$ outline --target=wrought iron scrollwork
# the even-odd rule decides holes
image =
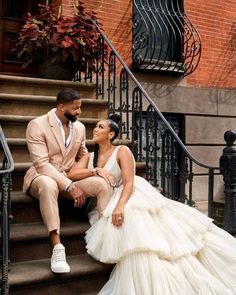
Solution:
[[[109,107],[109,113],[118,112],[121,116],[122,120],[120,138],[124,140],[129,139],[131,142],[131,147],[136,161],[146,163],[146,177],[153,185],[161,188],[163,194],[167,197],[192,205],[196,192],[193,187],[194,179],[201,176],[210,178],[208,189],[209,208],[212,208],[214,189],[213,183],[214,177],[219,174],[217,167],[211,167],[200,162],[190,154],[186,147],[178,136],[179,130],[178,120],[174,121],[170,115],[167,122],[167,119],[161,112],[123,60],[110,41],[101,30],[97,25],[97,27],[102,37],[111,50],[108,64],[102,66],[108,71],[100,71],[105,74],[100,77],[108,82],[108,86],[103,97],[108,99]],[[166,58],[162,59],[162,63],[155,64],[164,68],[163,59],[166,68],[176,67],[176,70],[181,69],[187,70],[185,74],[189,73],[195,69],[195,66],[191,67],[192,61],[196,62],[195,55],[199,58],[200,51],[197,42],[192,42],[195,32],[185,14],[180,16],[183,10],[179,3],[171,0],[168,7],[165,0],[158,0],[162,3],[157,10],[154,1],[147,2],[139,0],[140,6],[147,13],[152,13],[156,9],[163,23],[166,27],[168,21],[172,20],[168,25],[178,29],[173,37],[177,40],[177,34],[182,35],[184,26],[188,28],[181,43],[181,52],[185,50],[185,57],[184,64],[181,56],[181,64],[177,67],[176,63],[179,63],[178,57],[168,65]],[[141,64],[144,60],[142,55],[138,56],[138,50],[145,52],[145,45],[150,43],[149,37],[144,33],[141,39],[137,38],[135,42],[137,51],[137,62]],[[140,31],[143,25],[142,20],[146,26],[148,18],[140,14],[135,20],[135,25]],[[144,54],[145,59],[149,56],[156,62],[153,52]],[[195,172],[196,167],[207,171],[199,174]],[[154,32],[162,28],[157,26],[152,26],[152,31]],[[171,45],[162,40],[162,45],[167,47]],[[193,59],[188,66],[187,58]],[[164,53],[159,52],[160,56],[165,57]],[[152,9],[149,7],[152,3]]]
[[[8,270],[9,272],[9,240],[10,234],[9,227],[11,215],[10,216],[11,209],[11,205],[10,194],[12,185],[11,182],[11,173],[14,169],[14,165],[12,157],[9,149],[6,142],[1,126],[0,127],[0,140],[1,152],[0,154],[3,159],[2,166],[0,170],[0,181],[1,185],[0,200],[0,254],[1,270],[0,274],[1,278],[0,279],[1,283],[0,288],[0,295],[8,295],[9,293]]]
[[[104,83],[105,81],[104,77],[105,73],[105,44],[104,40],[101,35],[98,39],[97,44],[98,50],[97,54],[95,71],[96,75],[96,86],[97,84],[96,91],[96,97],[102,99],[104,99],[105,89]]]
[[[159,156],[160,148],[160,143],[158,140],[158,132],[159,128],[158,123],[158,117],[153,108],[151,105],[149,105],[146,112],[146,124],[145,128],[146,132],[146,145],[144,149],[146,152],[146,166],[147,172],[146,176],[147,180],[155,186],[158,187],[160,178],[158,176],[161,174],[157,172],[160,171],[160,154]]]
[[[133,91],[132,100],[132,129],[133,147],[135,159],[137,161],[143,161],[143,140],[144,128],[143,121],[144,123],[143,114],[143,100],[142,93],[138,87],[135,87]]]
[[[183,6],[183,0],[160,0],[156,1],[152,0],[133,0],[133,68],[140,70],[154,70],[178,73],[183,76],[187,76],[195,70],[200,60],[201,52],[201,41],[200,36],[188,17]]]
[[[130,139],[130,128],[132,113],[129,96],[129,77],[125,69],[122,69],[120,72],[119,96],[119,106],[117,110],[119,112],[121,119],[121,127],[120,138],[123,138]]]

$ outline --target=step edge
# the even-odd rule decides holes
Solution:
[[[0,121],[15,122],[28,122],[36,118],[42,116],[36,116],[18,115],[0,115]],[[98,122],[99,122],[100,119],[98,118],[84,118],[82,117],[78,119],[81,123],[90,124],[94,124]]]
[[[67,256],[68,263],[72,266],[73,263],[72,272],[65,274],[53,274],[50,269],[50,259],[43,259],[31,261],[23,262],[17,262],[10,265],[13,270],[15,265],[15,267],[22,265],[24,268],[28,266],[26,265],[31,265],[35,266],[36,271],[38,268],[36,264],[40,262],[43,263],[43,271],[38,271],[38,276],[32,280],[32,276],[24,277],[23,281],[18,278],[13,279],[14,273],[11,277],[11,271],[9,277],[9,281],[10,287],[16,288],[21,286],[25,286],[33,284],[37,284],[37,283],[54,281],[55,282],[62,279],[66,280],[72,278],[77,277],[81,277],[86,276],[92,274],[106,273],[111,270],[111,265],[101,263],[95,260],[87,254],[81,254],[79,255]],[[81,261],[81,258],[86,263],[87,269],[83,269],[85,268],[76,262],[76,260]],[[76,269],[73,268],[76,264]]]
[[[25,145],[25,146],[27,145],[26,138],[6,138],[6,142],[7,140],[8,145],[13,145],[11,146],[16,145],[16,146]],[[114,141],[114,145],[119,145],[121,144],[128,145],[128,146],[132,144],[132,141],[128,139],[117,139]],[[91,139],[86,139],[86,145],[94,145],[93,140]]]
[[[31,241],[44,240],[48,240],[48,234],[44,225],[43,222],[30,222],[28,223],[21,223],[11,224],[10,231],[10,241],[14,243],[19,242]],[[83,236],[90,226],[88,222],[81,222],[79,219],[78,222],[62,222],[61,227],[61,233],[63,237],[79,236]],[[27,229],[32,229],[32,233],[29,232],[26,236],[21,230],[24,228]]]
[[[49,102],[56,103],[56,98],[55,96],[39,95],[20,94],[4,93],[0,93],[0,100],[7,101],[12,100],[10,101],[25,102],[30,102],[47,103]],[[108,100],[104,100],[92,98],[81,98],[83,104],[97,105],[101,106],[106,105],[108,104]]]
[[[0,75],[0,81],[2,81],[10,83],[15,83],[19,84],[20,83],[24,83],[34,85],[47,85],[51,87],[57,87],[57,86],[61,88],[63,85],[63,87],[67,86],[79,88],[81,87],[95,89],[97,84],[88,82],[71,81],[61,80],[47,79],[32,77],[22,76],[18,76]]]
[[[33,162],[15,162],[14,168],[13,172],[21,171],[30,167],[31,167],[32,163]],[[136,166],[139,168],[146,167],[146,163],[144,162],[136,162]]]

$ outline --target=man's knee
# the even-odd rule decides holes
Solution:
[[[55,198],[57,198],[59,193],[59,189],[57,184],[55,180],[50,177],[42,175],[40,176],[39,176],[34,180],[33,181],[31,185],[32,187],[31,191],[36,191],[40,198],[43,196],[51,196]]]
[[[95,176],[96,177],[90,177],[86,179],[81,180],[75,183],[79,186],[78,187],[82,189],[86,196],[92,196],[96,197],[101,194],[112,194],[113,190],[112,188],[103,178]]]
[[[98,193],[104,195],[111,195],[113,192],[113,188],[102,178],[98,178],[97,187],[98,185]]]

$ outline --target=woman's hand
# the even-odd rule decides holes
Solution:
[[[112,214],[112,221],[113,225],[117,227],[121,227],[124,221],[124,207],[120,205],[117,205]]]
[[[96,167],[96,169],[97,175],[105,179],[105,180],[110,186],[115,187],[116,184],[114,178],[112,174],[108,173],[102,168]]]

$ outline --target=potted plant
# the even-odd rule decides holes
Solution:
[[[96,29],[96,27],[91,21],[91,19],[97,21],[96,13],[92,11],[90,12],[86,11],[82,2],[79,2],[76,12],[73,16],[57,16],[52,5],[39,5],[39,14],[32,16],[28,13],[26,16],[26,22],[21,30],[15,46],[13,50],[18,57],[24,60],[23,68],[31,64],[38,65],[40,74],[46,78],[61,79],[71,80],[78,71],[83,72],[94,67],[99,48],[98,43],[99,34]]]

